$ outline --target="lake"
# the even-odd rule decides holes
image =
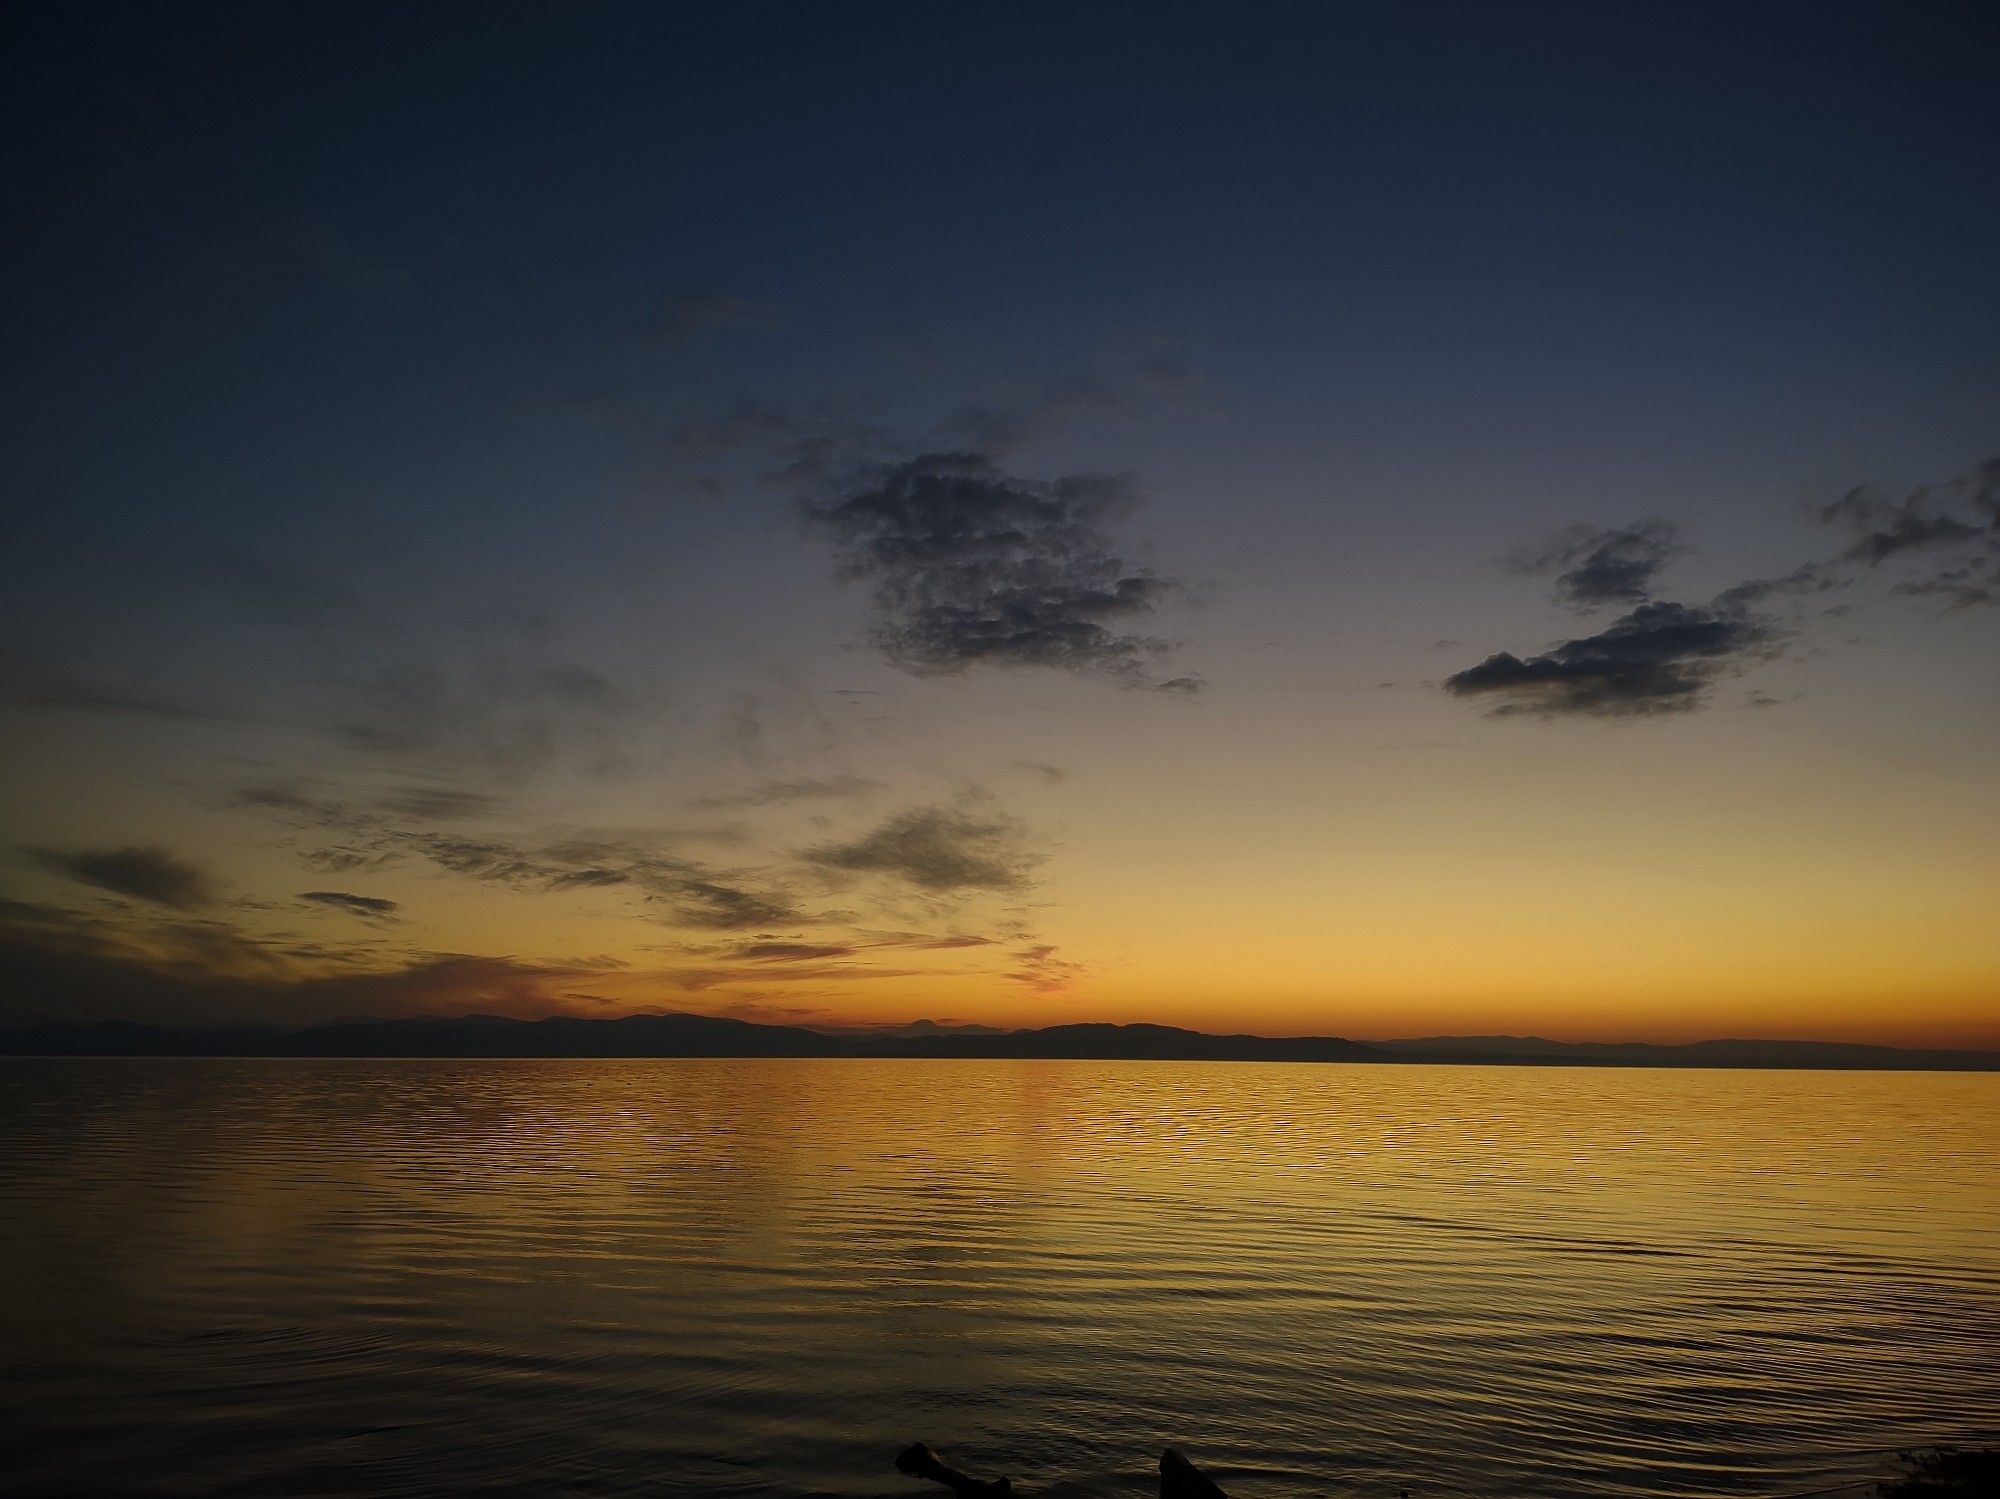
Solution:
[[[0,1060],[0,1488],[35,1495],[943,1495],[890,1470],[895,1449],[921,1438],[976,1474],[1010,1473],[1028,1495],[1140,1494],[1163,1444],[1181,1445],[1234,1495],[1779,1496],[1868,1475],[1896,1445],[2000,1439],[2000,1075],[1400,1066],[819,1060],[570,1061]]]

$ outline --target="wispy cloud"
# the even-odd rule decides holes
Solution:
[[[168,850],[150,846],[129,846],[118,848],[70,851],[35,848],[26,851],[37,864],[72,880],[116,895],[181,910],[192,910],[215,904],[220,898],[219,884],[206,870]]]
[[[1582,525],[1570,527],[1546,543],[1519,552],[1510,560],[1514,570],[1531,574],[1554,574],[1554,592],[1558,601],[1578,609],[1637,604],[1650,598],[1655,580],[1668,561],[1681,551],[1673,524],[1659,519],[1611,529]]]
[[[806,860],[826,870],[878,876],[933,894],[975,891],[1014,891],[1024,888],[1041,856],[1027,845],[1025,824],[1018,819],[975,802],[952,805],[917,807],[898,812],[857,838],[821,844],[806,851]]]
[[[1874,484],[1858,486],[1821,509],[1821,520],[1848,528],[1855,536],[1841,558],[1874,566],[1906,552],[1956,549],[2000,531],[2000,456],[1996,456],[1941,484],[1917,486],[1896,492]]]
[[[575,834],[534,838],[466,833],[422,824],[424,820],[389,815],[380,803],[353,804],[300,787],[279,784],[245,787],[235,801],[330,840],[305,854],[306,862],[330,874],[384,868],[413,858],[465,879],[547,893],[625,887],[681,925],[712,930],[750,929],[798,919],[798,904],[780,885],[753,872],[723,870],[638,838]]]
[[[791,804],[800,802],[859,798],[882,788],[879,781],[851,774],[835,774],[822,776],[764,780],[741,791],[698,798],[693,805],[709,809],[749,809]]]
[[[64,678],[33,685],[24,683],[13,690],[14,701],[22,707],[38,711],[92,713],[190,723],[229,722],[235,715],[218,707],[183,698],[145,692],[97,682]]]
[[[81,912],[0,899],[0,1020],[120,1018],[169,1023],[204,1022],[312,1023],[346,1016],[487,1013],[526,1017],[591,1010],[602,1004],[592,990],[613,968],[604,961],[528,962],[501,956],[387,953],[365,943],[336,947],[247,935],[225,922],[208,919],[117,925]]]
[[[419,819],[446,821],[489,816],[505,807],[503,799],[495,795],[446,786],[424,786],[413,785],[399,788],[379,798],[376,804],[388,812]]]
[[[366,921],[385,922],[394,920],[399,909],[399,903],[391,899],[330,890],[303,891],[298,898],[302,901],[325,908],[342,911]]]
[[[1445,679],[1446,690],[1461,697],[1491,700],[1498,715],[1627,717],[1682,711],[1698,705],[1716,678],[1768,642],[1771,627],[1745,613],[1667,603],[1645,603],[1596,634],[1566,640],[1545,652],[1524,658],[1503,651]]]
[[[1058,957],[1059,948],[1049,944],[1033,944],[1016,951],[1014,966],[1007,976],[1012,980],[1040,994],[1064,993],[1084,970],[1083,965]]]

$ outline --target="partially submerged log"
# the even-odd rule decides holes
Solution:
[[[1176,1449],[1166,1448],[1160,1458],[1160,1499],[1227,1499],[1225,1492],[1202,1472],[1183,1454]]]
[[[962,1499],[1012,1499],[1010,1479],[977,1480],[945,1464],[925,1443],[918,1442],[898,1453],[893,1464],[902,1473],[946,1486]],[[1163,1452],[1160,1461],[1160,1499],[1228,1499],[1224,1491],[1198,1469],[1184,1454],[1170,1447]]]
[[[1906,1471],[1898,1478],[1881,1481],[1876,1491],[1884,1499],[1989,1499],[2000,1494],[2000,1449],[1939,1449],[1905,1452],[1897,1454]]]
[[[894,1461],[897,1469],[906,1474],[938,1483],[950,1488],[963,1499],[1008,1499],[1012,1494],[1010,1480],[1004,1477],[991,1481],[974,1479],[946,1465],[926,1444],[918,1442],[898,1453]]]

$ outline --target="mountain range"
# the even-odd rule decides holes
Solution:
[[[800,1057],[1019,1058],[1191,1061],[1255,1061],[1814,1069],[2000,1070],[2000,1052],[1905,1048],[1849,1043],[1777,1040],[1717,1040],[1683,1044],[1564,1042],[1535,1037],[1461,1036],[1366,1042],[1331,1036],[1283,1037],[1208,1033],[1155,1024],[1072,1024],[1010,1031],[923,1021],[893,1028],[824,1030],[683,1013],[656,1013],[613,1019],[550,1018],[526,1021],[492,1016],[354,1019],[295,1029],[251,1026],[165,1027],[129,1022],[45,1023],[0,1029],[0,1056],[604,1057]]]

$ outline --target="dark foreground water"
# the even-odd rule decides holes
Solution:
[[[2000,1437],[2000,1076],[924,1061],[175,1061],[0,1062],[0,1488],[17,1494],[334,1495],[918,1494],[887,1459],[913,1437],[1047,1496],[1144,1492],[1160,1445],[1181,1443],[1238,1495],[1779,1495],[1862,1476],[1896,1444]]]

